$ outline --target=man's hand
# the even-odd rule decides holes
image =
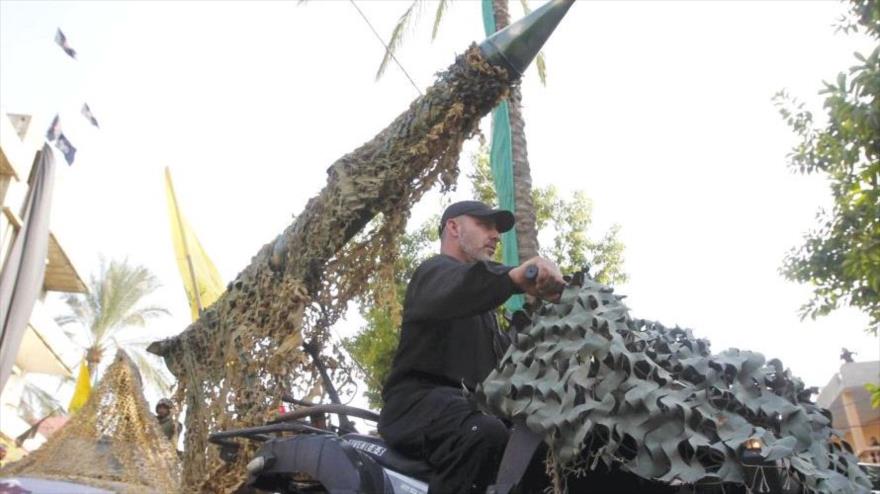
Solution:
[[[528,294],[541,299],[555,303],[559,301],[562,291],[566,284],[560,271],[557,265],[551,261],[547,259],[539,257],[535,257],[508,272],[515,285]],[[529,266],[534,266],[538,269],[537,278],[533,280],[527,279],[526,272]]]

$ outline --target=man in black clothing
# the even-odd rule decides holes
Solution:
[[[171,414],[173,407],[173,403],[167,398],[162,398],[157,403],[155,407],[156,417],[162,431],[166,438],[174,443],[176,448],[177,440],[177,436],[180,432],[181,426],[179,422],[175,421]]]
[[[422,263],[416,270],[407,288],[400,340],[389,377],[383,389],[384,406],[379,420],[379,432],[392,447],[405,454],[425,459],[435,471],[428,484],[431,494],[453,494],[484,491],[494,480],[508,436],[508,428],[499,418],[479,412],[464,395],[463,387],[471,390],[488,376],[506,350],[511,340],[499,328],[493,311],[515,293],[525,293],[552,301],[559,299],[558,287],[564,282],[557,266],[544,258],[533,258],[517,267],[505,266],[491,261],[501,233],[513,228],[514,218],[510,211],[492,209],[479,201],[462,201],[449,206],[443,214],[440,225],[441,253]],[[526,280],[525,271],[528,265],[539,267],[536,281]]]

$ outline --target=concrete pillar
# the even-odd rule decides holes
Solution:
[[[846,419],[852,435],[852,445],[857,455],[868,447],[867,441],[862,428],[862,421],[859,415],[856,401],[854,399],[850,390],[844,390],[841,395],[843,406],[845,411]]]

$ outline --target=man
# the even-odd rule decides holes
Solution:
[[[171,414],[173,404],[168,398],[161,398],[155,406],[156,418],[162,431],[166,438],[174,442],[176,447],[176,441],[177,435],[180,429],[179,423],[175,422]]]
[[[482,492],[493,483],[508,436],[508,429],[500,419],[479,412],[465,396],[462,387],[472,390],[485,379],[505,352],[510,340],[499,328],[493,311],[515,293],[525,293],[552,301],[558,300],[560,287],[564,282],[557,266],[546,259],[532,258],[516,268],[491,262],[501,234],[514,226],[512,212],[493,209],[480,201],[463,201],[450,205],[443,214],[440,225],[441,253],[422,263],[416,270],[408,286],[404,306],[400,341],[389,376],[383,390],[384,407],[380,415],[379,432],[392,447],[405,454],[425,459],[435,471],[429,482],[429,491],[434,494]],[[525,271],[530,264],[538,267],[538,278],[533,281],[526,280]]]

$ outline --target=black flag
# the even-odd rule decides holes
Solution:
[[[71,166],[75,158],[75,154],[77,150],[63,134],[60,134],[55,144],[58,150],[62,152],[66,161]]]
[[[91,124],[95,126],[96,128],[100,128],[97,120],[91,111],[91,110],[86,102],[83,106],[81,112],[84,117],[89,120]]]
[[[56,114],[51,124],[46,133],[46,140],[51,143],[53,143],[57,140],[61,133],[61,131],[59,115]]]
[[[76,59],[76,51],[70,47],[65,36],[59,27],[55,37],[55,41],[65,52],[68,55],[72,58]]]

